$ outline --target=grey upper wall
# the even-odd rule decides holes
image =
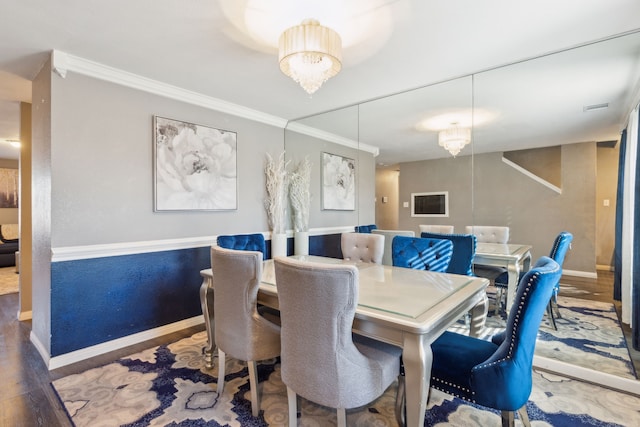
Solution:
[[[53,247],[57,247],[208,236],[228,233],[259,232],[268,230],[266,213],[263,204],[265,194],[264,167],[266,152],[278,157],[283,149],[283,129],[185,103],[69,72],[65,79],[53,75],[52,194],[52,216],[51,239]],[[202,211],[154,212],[153,194],[153,144],[152,123],[155,115],[237,132],[238,209],[231,211]]]
[[[420,223],[454,224],[457,232],[463,232],[463,225],[504,225],[510,227],[510,242],[533,245],[532,259],[549,254],[553,240],[560,231],[567,230],[574,234],[572,248],[565,260],[564,269],[591,273],[596,271],[595,248],[596,143],[582,143],[562,146],[561,195],[531,179],[503,162],[501,153],[476,154],[473,159],[473,186],[471,174],[471,157],[400,164],[400,210],[399,229],[417,230]],[[427,218],[410,218],[410,209],[402,207],[402,201],[409,201],[411,192],[449,190],[451,218],[439,218],[431,221]]]
[[[311,184],[310,188],[311,200],[309,224],[310,228],[317,228],[347,226],[375,222],[375,160],[372,154],[358,149],[323,140],[296,132],[287,130],[285,134],[285,141],[286,159],[291,161],[290,168],[294,167],[299,162],[307,156],[311,164]],[[356,209],[352,211],[330,210],[323,210],[321,187],[322,182],[321,163],[321,155],[324,152],[350,158],[356,160]]]

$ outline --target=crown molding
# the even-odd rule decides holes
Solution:
[[[62,78],[66,78],[67,72],[70,71],[87,76],[172,99],[213,110],[222,112],[280,128],[284,128],[287,123],[285,119],[192,91],[158,81],[92,61],[57,50],[53,50],[51,55],[53,72]]]
[[[321,139],[327,141],[359,150],[371,153],[376,158],[379,154],[379,148],[371,145],[350,139],[306,125],[295,122],[290,122],[285,129]]]

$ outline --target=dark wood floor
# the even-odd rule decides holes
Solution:
[[[20,322],[16,320],[18,305],[18,294],[0,295],[0,427],[9,426],[13,427],[20,426],[30,427],[37,426],[72,426],[50,383],[59,378],[109,363],[116,359],[157,345],[172,342],[202,330],[203,326],[192,328],[122,349],[49,372],[41,358],[30,341],[31,322],[27,321]],[[578,279],[563,277],[563,283],[568,283],[590,292],[579,297],[612,302],[611,293],[613,279],[611,272],[599,272],[598,280],[588,279]],[[640,372],[640,352],[633,350],[629,343],[630,351],[638,372]],[[630,331],[626,328],[627,338]]]
[[[0,427],[72,426],[50,383],[59,378],[109,363],[118,358],[162,344],[172,342],[203,330],[203,326],[195,327],[122,349],[49,372],[42,359],[30,341],[31,321],[20,322],[16,319],[18,307],[18,294],[0,295]]]

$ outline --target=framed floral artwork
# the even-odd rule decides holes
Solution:
[[[321,161],[322,169],[322,189],[321,193],[322,205],[322,210],[355,210],[355,160],[338,155],[323,152]]]
[[[154,211],[219,210],[237,210],[237,134],[233,132],[162,117],[154,116],[153,124],[154,142]]]

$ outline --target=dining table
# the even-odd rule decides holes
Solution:
[[[377,264],[347,261],[342,259],[314,256],[293,256],[303,261],[357,265],[359,273],[359,297],[353,325],[353,332],[401,347],[405,373],[406,425],[414,427],[423,426],[430,383],[430,376],[433,356],[430,344],[458,320],[470,313],[470,335],[478,336],[484,327],[488,306],[486,292],[489,281],[484,278],[426,271]],[[212,368],[215,345],[213,301],[215,292],[214,272],[210,268],[200,271],[203,281],[200,292],[208,340],[204,353],[207,365]],[[278,305],[276,276],[273,260],[265,260],[258,295],[258,303],[277,309]]]
[[[512,305],[515,295],[521,270],[525,272],[530,269],[531,259],[531,245],[519,244],[483,243],[477,243],[473,264],[487,265],[506,268],[508,275],[506,311],[508,313]]]

